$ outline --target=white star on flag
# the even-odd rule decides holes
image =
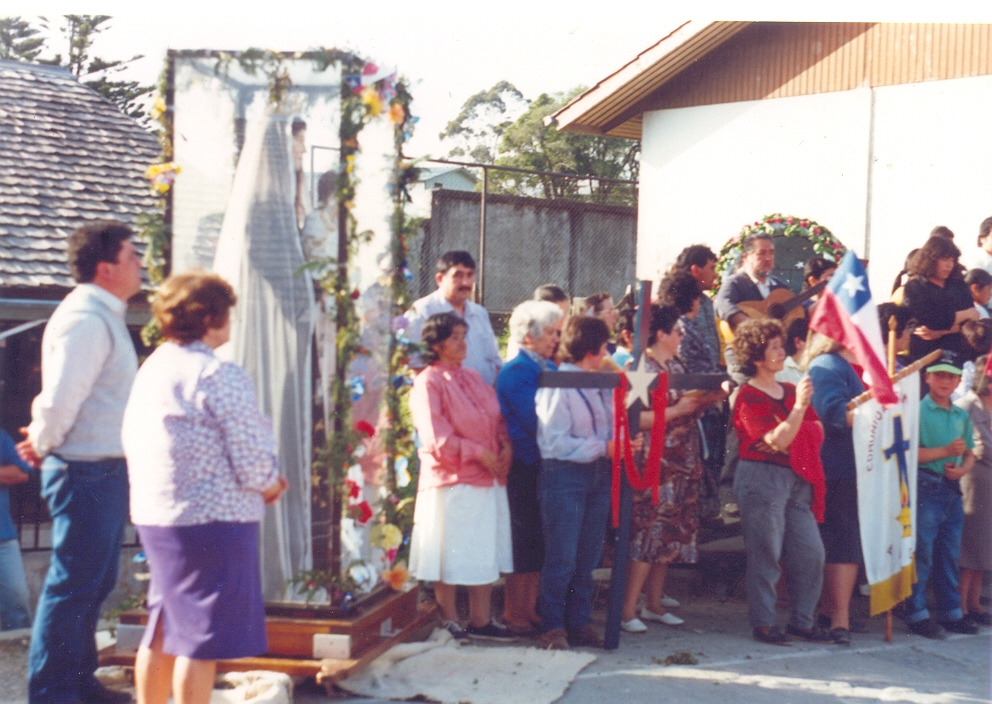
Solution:
[[[863,284],[864,276],[856,276],[847,272],[845,281],[841,286],[850,298],[855,298],[858,292],[866,290]]]
[[[646,408],[650,406],[650,398],[651,394],[649,388],[650,384],[654,381],[657,375],[656,373],[639,371],[629,371],[625,372],[629,385],[629,389],[625,401],[626,407],[630,408],[639,397]]]

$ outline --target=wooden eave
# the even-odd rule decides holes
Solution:
[[[699,59],[715,49],[752,23],[748,22],[711,22],[687,21],[620,69],[575,99],[547,119],[559,129],[572,132],[640,139],[642,105],[661,87]]]

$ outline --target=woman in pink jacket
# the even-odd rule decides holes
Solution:
[[[422,330],[423,358],[429,365],[417,375],[410,396],[410,409],[419,440],[420,473],[411,544],[410,570],[417,579],[434,583],[435,596],[441,608],[444,625],[455,638],[512,641],[516,638],[505,626],[492,622],[490,601],[492,586],[501,573],[512,573],[512,551],[506,479],[512,458],[512,448],[494,389],[476,372],[461,365],[466,355],[467,322],[452,312],[431,315]],[[470,614],[468,626],[463,629],[458,620],[455,596],[456,584],[468,587]]]

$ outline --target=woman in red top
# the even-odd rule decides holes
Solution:
[[[421,338],[425,349],[421,357],[430,365],[418,374],[410,394],[410,411],[420,442],[418,453],[420,469],[411,543],[410,570],[421,581],[432,581],[446,629],[457,639],[516,640],[507,628],[490,620],[492,586],[501,574],[513,572],[509,508],[505,482],[512,458],[512,447],[494,389],[476,371],[462,366],[467,350],[465,321],[452,312],[435,314],[425,322]],[[457,585],[468,586],[470,619],[466,629],[459,624],[455,598]]]
[[[747,558],[746,581],[750,620],[755,640],[780,645],[791,644],[790,634],[816,641],[831,641],[830,635],[814,624],[814,613],[821,590],[824,559],[824,549],[811,505],[814,499],[814,484],[822,482],[822,468],[818,456],[823,431],[810,405],[813,388],[808,376],[795,385],[777,382],[774,375],[784,367],[783,327],[775,320],[748,320],[735,330],[734,351],[749,381],[741,389],[734,404],[733,421],[740,447],[734,487],[739,507]],[[791,601],[791,615],[785,634],[776,626],[776,588],[782,562]]]

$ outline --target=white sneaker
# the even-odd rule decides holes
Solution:
[[[621,627],[623,631],[630,633],[643,633],[648,630],[645,624],[639,619],[635,617],[635,618],[629,621],[621,621]]]
[[[664,594],[660,600],[660,605],[669,608],[676,608],[680,606],[680,602],[675,599],[670,597]]]
[[[680,625],[684,623],[684,620],[670,613],[658,614],[646,608],[643,608],[640,614],[641,618],[649,621],[653,621],[672,626]]]

